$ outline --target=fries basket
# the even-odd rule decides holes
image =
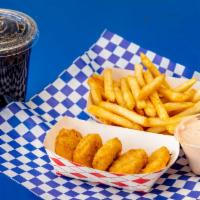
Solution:
[[[175,162],[179,154],[179,145],[175,138],[170,136],[152,134],[150,133],[140,132],[124,128],[105,125],[89,121],[84,121],[77,119],[68,117],[64,117],[48,132],[44,141],[44,145],[51,161],[58,175],[60,175],[83,180],[87,181],[100,183],[105,184],[111,186],[122,188],[126,190],[135,191],[139,191],[148,192],[154,184],[159,177]],[[55,146],[55,140],[57,135],[62,128],[76,129],[81,132],[83,136],[89,133],[98,133],[102,138],[103,142],[114,137],[118,137],[121,141],[123,146],[123,152],[129,149],[134,148],[142,148],[146,150],[148,154],[157,148],[164,145],[170,150],[171,156],[170,162],[166,168],[156,173],[146,174],[140,174],[128,175],[116,174],[110,173],[106,171],[102,171],[91,168],[85,167],[67,160],[55,154],[54,150]]]

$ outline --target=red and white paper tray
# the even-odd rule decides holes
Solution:
[[[131,191],[139,191],[148,192],[154,184],[159,177],[168,170],[171,165],[175,162],[179,154],[179,144],[175,138],[171,136],[157,134],[134,130],[130,129],[107,125],[100,124],[93,121],[85,121],[73,118],[68,117],[64,117],[47,133],[44,141],[44,145],[46,149],[48,155],[55,169],[56,174],[83,180],[93,182],[97,182]],[[149,154],[156,149],[162,146],[165,146],[169,149],[171,156],[170,162],[166,168],[156,173],[146,174],[121,175],[113,174],[108,172],[82,166],[67,160],[61,157],[54,152],[55,146],[55,140],[59,132],[63,128],[71,129],[75,129],[78,131],[84,136],[90,133],[98,133],[102,137],[103,143],[112,138],[117,137],[121,140],[123,149],[122,153],[130,149],[137,148],[143,148]]]

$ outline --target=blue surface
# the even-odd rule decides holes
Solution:
[[[34,18],[38,24],[40,32],[40,37],[32,53],[28,86],[27,99],[39,91],[50,82],[54,80],[61,71],[69,65],[76,57],[80,55],[98,38],[100,33],[106,28],[121,35],[127,39],[139,44],[146,49],[150,49],[173,60],[174,61],[198,70],[200,66],[200,49],[199,51],[200,42],[199,38],[200,34],[200,1],[183,1],[171,0],[165,2],[157,0],[152,1],[144,0],[139,1],[123,0],[103,0],[99,1],[89,0],[58,1],[52,0],[46,1],[6,0],[0,2],[0,7],[19,10],[28,14]],[[38,198],[3,175],[0,175],[0,189],[1,199],[6,200],[15,198],[17,193],[19,200],[32,199],[38,199]]]

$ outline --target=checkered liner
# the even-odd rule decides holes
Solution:
[[[187,197],[187,199],[196,199],[200,198],[200,177],[196,176],[190,171],[187,161],[182,153],[177,161],[157,182],[150,193],[133,193],[105,185],[92,183],[56,175],[45,151],[42,144],[45,134],[53,124],[55,124],[61,117],[66,115],[86,120],[90,119],[87,113],[85,112],[87,87],[86,80],[93,72],[101,72],[104,67],[112,67],[116,66],[122,68],[133,69],[135,64],[140,62],[139,56],[140,52],[144,53],[154,62],[161,72],[166,72],[166,74],[177,77],[185,77],[189,78],[193,76],[199,77],[199,73],[193,71],[179,64],[173,63],[168,59],[146,50],[133,43],[127,41],[121,37],[108,31],[104,31],[99,40],[84,54],[73,62],[73,64],[69,67],[51,84],[46,87],[42,92],[34,96],[28,103],[12,103],[0,112],[0,171],[24,186],[37,195],[44,199],[183,199]]]

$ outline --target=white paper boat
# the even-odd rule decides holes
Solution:
[[[158,134],[144,132],[115,126],[106,125],[98,123],[91,121],[85,121],[73,118],[68,117],[64,117],[47,133],[44,141],[44,145],[51,161],[57,173],[61,175],[74,178],[92,182],[96,182],[105,184],[111,186],[122,188],[126,190],[133,191],[139,191],[148,192],[154,184],[159,177],[175,162],[179,154],[179,144],[175,138],[170,136]],[[78,165],[59,156],[55,154],[54,150],[55,148],[55,140],[59,132],[62,128],[75,129],[80,132],[82,136],[86,135],[90,133],[98,133],[102,138],[104,144],[110,138],[117,137],[121,140],[123,148],[123,152],[133,148],[143,148],[149,154],[156,149],[162,146],[165,146],[169,149],[171,156],[170,162],[166,168],[156,173],[146,174],[122,175],[113,174],[105,171],[102,171]]]

